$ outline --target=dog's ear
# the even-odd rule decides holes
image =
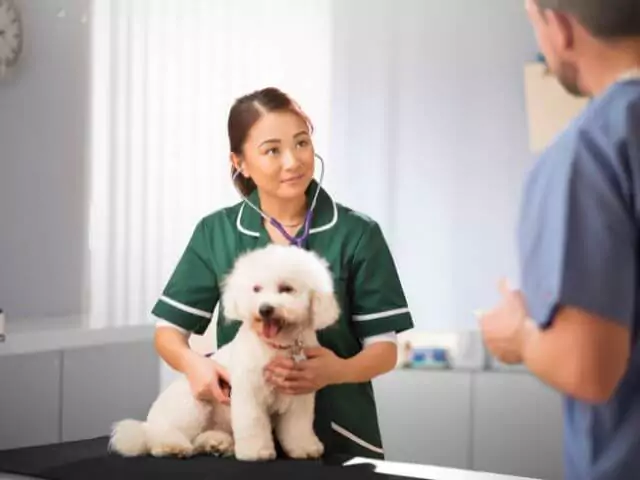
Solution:
[[[333,324],[338,320],[340,313],[340,307],[333,292],[331,291],[320,292],[314,291],[312,294],[312,304],[311,309],[313,330],[321,330]]]
[[[221,306],[223,309],[223,314],[227,321],[238,321],[242,320],[241,303],[241,299],[239,298],[241,290],[234,279],[233,273],[225,279],[222,284]]]

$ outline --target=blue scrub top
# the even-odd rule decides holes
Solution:
[[[638,333],[640,326],[639,289],[640,163],[640,79],[617,82],[589,104],[582,114],[556,140],[534,166],[525,186],[518,235],[522,290],[531,316],[544,328],[549,326],[559,305],[572,305],[608,318],[631,330],[632,356],[626,373],[613,398],[605,404],[593,405],[570,398],[565,399],[565,480],[617,480],[640,479],[640,348]]]

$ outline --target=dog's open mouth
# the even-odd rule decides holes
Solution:
[[[262,332],[264,337],[268,339],[273,339],[282,331],[285,326],[285,322],[281,319],[277,317],[271,317],[270,319],[261,319],[262,327]]]

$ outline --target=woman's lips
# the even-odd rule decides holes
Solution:
[[[305,175],[301,174],[294,177],[292,177],[282,180],[281,183],[291,183],[296,182],[304,178],[304,176]]]

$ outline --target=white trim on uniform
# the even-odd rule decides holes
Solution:
[[[242,214],[244,210],[246,204],[244,203],[243,202],[239,211],[236,222],[237,229],[243,233],[247,234],[248,235],[258,237],[260,236],[259,232],[255,232],[248,230],[242,226],[241,221]]]
[[[337,222],[338,218],[338,211],[337,206],[335,202],[332,197],[327,194],[332,202],[333,210],[333,215],[331,221],[326,224],[322,226],[317,227],[309,229],[309,234],[312,234],[328,230],[335,226]],[[243,233],[252,236],[257,237],[261,236],[259,232],[252,231],[243,226],[241,221],[244,210],[246,203],[243,202],[238,213],[236,221],[236,225],[238,230]]]
[[[381,312],[368,314],[354,315],[352,316],[353,320],[360,321],[364,321],[373,320],[395,316],[406,313],[410,311],[408,307],[402,307],[404,308],[399,308]]]
[[[331,200],[333,207],[333,217],[331,221],[327,224],[323,226],[310,229],[309,233],[311,234],[323,231],[328,230],[333,227],[337,223],[338,215],[337,205],[336,204],[332,197],[329,197]]]
[[[363,340],[363,344],[365,347],[376,343],[387,342],[392,343],[397,345],[397,336],[396,332],[391,331],[393,332],[389,332],[364,338]]]
[[[212,315],[212,313],[189,306],[176,301],[164,295],[160,296],[160,300],[178,309],[191,314],[205,318],[210,319]]]
[[[331,426],[333,430],[363,447],[374,452],[385,455],[383,449],[370,444],[342,427],[338,425],[334,422],[331,422]]]
[[[159,319],[156,323],[156,328],[167,327],[174,329],[178,331],[182,334],[187,337],[190,336],[190,332],[180,326],[163,319]]]

